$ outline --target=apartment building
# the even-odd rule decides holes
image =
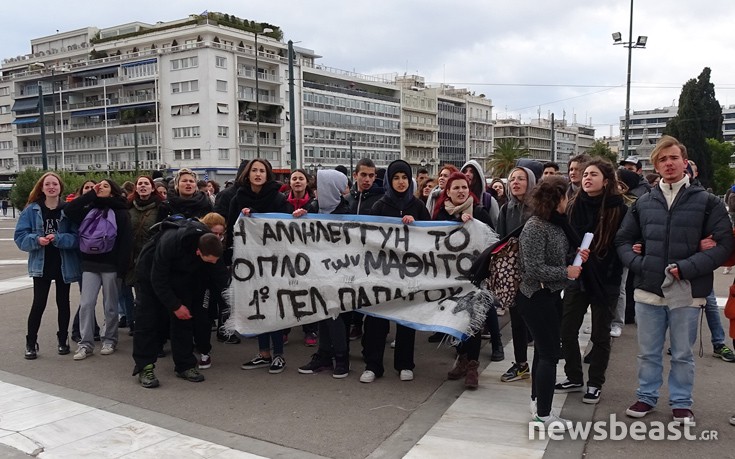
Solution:
[[[352,171],[359,158],[370,158],[380,168],[401,157],[401,89],[388,78],[364,75],[317,65],[302,65],[301,72],[303,85],[302,92],[302,148],[296,149],[303,152],[302,165],[311,172],[324,168],[333,168],[339,165],[349,166]]]
[[[255,29],[267,31],[256,36],[248,22],[216,12],[169,22],[152,24],[136,22],[104,29],[86,28],[31,40],[32,54],[3,60],[0,82],[0,164],[15,170],[41,166],[42,136],[46,139],[49,166],[79,171],[105,170],[161,169],[170,172],[182,167],[189,167],[214,179],[232,178],[241,160],[264,156],[280,174],[290,171],[287,118],[287,47],[277,26],[258,24]],[[316,56],[310,49],[296,48],[296,72],[301,64],[312,65]],[[12,151],[3,147],[12,142]]]
[[[428,90],[423,77],[418,75],[406,75],[396,77],[395,84],[400,88],[401,94],[401,157],[411,165],[414,172],[419,168],[427,168],[432,176],[437,176],[440,162],[438,154],[439,145],[438,134],[439,130],[438,117],[438,104],[436,92]]]

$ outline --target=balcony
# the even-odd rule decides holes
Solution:
[[[284,122],[283,119],[277,118],[265,117],[261,116],[259,121],[261,125],[272,125],[283,126]],[[240,122],[255,124],[257,123],[254,116],[245,115],[241,115],[238,117]]]
[[[405,146],[410,147],[434,148],[439,148],[440,144],[438,141],[422,140],[409,138],[405,138],[403,142]]]
[[[261,146],[281,147],[282,143],[280,139],[261,138],[259,144]],[[239,145],[252,146],[256,146],[256,136],[248,136],[246,137],[239,137]]]
[[[404,129],[408,129],[425,131],[438,132],[440,126],[432,124],[425,124],[405,122],[403,124]]]
[[[262,104],[283,105],[283,99],[279,97],[273,96],[260,95],[258,99],[258,103]],[[256,100],[254,94],[250,94],[241,92],[238,92],[238,100],[241,100],[255,102]]]
[[[279,84],[282,82],[281,78],[277,75],[268,73],[260,72],[258,75],[258,81],[269,82]],[[254,69],[246,69],[240,68],[237,73],[239,77],[255,80],[255,73]]]

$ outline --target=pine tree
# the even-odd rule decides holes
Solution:
[[[664,133],[675,137],[686,146],[689,159],[697,163],[699,174],[699,179],[704,186],[710,186],[714,174],[711,155],[705,139],[711,138],[722,142],[722,125],[723,119],[721,107],[715,96],[714,84],[710,82],[711,70],[706,66],[697,79],[691,79],[684,84],[679,100],[678,114],[667,123]]]

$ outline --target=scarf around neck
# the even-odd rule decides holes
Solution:
[[[459,215],[457,216],[467,214],[471,216],[473,215],[474,201],[471,195],[464,203],[459,205],[454,205],[448,198],[444,203],[445,209],[451,216]]]

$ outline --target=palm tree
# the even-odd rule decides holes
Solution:
[[[494,154],[488,163],[489,169],[492,170],[492,177],[506,177],[515,166],[518,159],[528,157],[529,153],[527,149],[522,147],[518,139],[509,138],[500,140],[495,145]]]

